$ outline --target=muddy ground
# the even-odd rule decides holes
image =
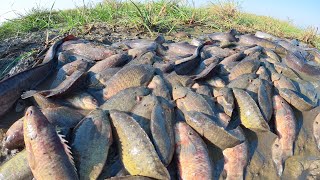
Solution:
[[[320,112],[320,108],[319,107],[307,112],[300,112],[295,110],[299,126],[298,135],[293,156],[286,160],[284,173],[282,179],[320,179],[320,153],[315,143],[312,130],[312,125],[316,115]],[[46,48],[46,43],[47,31],[41,32],[34,32],[18,37],[10,38],[0,42],[0,72],[6,71],[6,74],[15,74],[15,73],[31,67],[35,62],[39,53]],[[271,133],[257,134],[249,130],[245,130],[246,137],[249,141],[250,153],[250,162],[246,170],[246,179],[280,179],[277,175],[271,157],[271,146],[276,136]],[[131,29],[103,24],[94,24],[96,25],[85,27],[82,29],[74,30],[72,33],[77,36],[91,41],[108,45],[126,39],[151,38],[155,38],[157,34],[151,37],[149,33],[139,31],[135,29]],[[169,40],[179,41],[184,40],[189,41],[193,38],[205,33],[210,33],[203,27],[197,26],[195,27],[188,27],[183,31],[172,32],[166,39]],[[222,152],[213,146],[208,145],[215,169],[214,176],[218,179],[223,179],[223,157]],[[15,117],[10,116],[9,120],[4,116],[0,121],[0,139],[3,139],[4,133],[12,121],[22,116],[23,112],[19,114],[15,113]],[[3,162],[15,153],[15,151],[10,152],[2,151],[0,158],[0,162]],[[59,32],[50,29],[48,39],[53,40],[58,36]],[[18,58],[25,53],[30,53],[31,55],[19,61]]]

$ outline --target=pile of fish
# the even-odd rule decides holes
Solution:
[[[246,167],[253,163],[252,156],[255,150],[251,145],[252,135],[262,136],[258,143],[263,146],[263,140],[272,134],[272,145],[265,148],[271,152],[271,160],[277,176],[281,177],[286,167],[286,160],[295,154],[294,146],[300,125],[294,112],[308,112],[319,107],[320,77],[320,51],[295,40],[281,39],[263,32],[242,35],[232,30],[228,32],[206,34],[189,42],[178,42],[166,41],[162,35],[153,40],[141,39],[127,40],[110,45],[96,44],[70,35],[54,43],[47,52],[42,62],[38,62],[36,66],[0,81],[0,115],[3,119],[9,113],[24,113],[11,126],[7,131],[2,145],[9,150],[19,149],[19,152],[0,166],[0,179],[108,179],[215,179],[221,177],[228,179],[245,179],[247,172]],[[313,127],[313,143],[320,149],[320,115],[316,114]],[[222,169],[218,171],[218,160],[222,161]],[[222,157],[215,157],[220,153]]]

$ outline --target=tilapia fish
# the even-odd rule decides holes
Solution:
[[[24,139],[26,147],[28,163],[31,169],[32,173],[36,179],[79,179],[74,166],[72,160],[69,147],[65,144],[65,140],[61,139],[57,133],[55,127],[49,123],[46,117],[42,114],[40,110],[35,107],[29,107],[26,112],[25,116],[24,125]]]
[[[212,166],[209,157],[208,150],[205,144],[201,138],[190,126],[183,122],[180,122],[175,125],[176,153],[179,178],[180,179],[208,179],[206,180],[212,179]]]
[[[125,113],[120,111],[112,110],[110,112],[111,120],[118,142],[120,150],[121,156],[122,161],[127,171],[132,175],[136,175],[145,176],[157,179],[169,179],[169,174],[167,170],[159,158],[148,136],[135,120],[131,117]]]
[[[20,97],[23,91],[29,90],[36,87],[39,84],[54,70],[57,65],[57,61],[55,57],[57,50],[62,43],[69,40],[75,38],[72,36],[68,36],[56,42],[51,46],[46,55],[42,63],[42,64],[28,70],[19,73],[1,81],[0,82],[0,116],[4,115]]]

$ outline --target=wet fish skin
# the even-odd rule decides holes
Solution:
[[[24,118],[23,117],[19,119],[14,123],[12,124],[8,130],[7,130],[5,139],[3,143],[3,147],[9,149],[9,150],[16,149],[24,147],[23,130],[23,122]]]
[[[267,56],[273,60],[273,62],[281,62],[281,57],[278,56],[275,52],[270,49],[268,49],[264,48],[263,51],[263,53],[267,55]]]
[[[258,92],[260,85],[261,87],[262,81],[260,78],[257,78],[255,79],[250,83],[246,89],[246,90],[248,93],[252,98],[255,102],[258,102]]]
[[[231,62],[239,61],[244,58],[246,57],[246,53],[245,55],[243,52],[240,52],[236,53],[225,58],[218,64],[221,65],[226,65],[230,63]]]
[[[213,117],[209,117],[202,113],[194,111],[187,111],[189,112],[185,113],[185,117],[187,124],[195,130],[199,135],[204,137],[212,143],[221,149],[224,150],[224,149],[233,147],[239,144],[245,140],[243,139],[239,139],[238,137],[239,135],[230,131],[230,132],[226,130],[226,126],[223,125],[219,123],[221,121]]]
[[[88,93],[86,92],[77,92],[79,93],[74,93],[66,98],[66,101],[72,106],[78,109],[82,109],[91,110],[95,109],[99,107],[98,101]]]
[[[106,58],[98,62],[92,67],[87,71],[90,73],[98,73],[106,69],[110,68],[117,67],[121,66],[127,62],[130,58],[127,53],[119,53],[121,54],[116,54]]]
[[[33,179],[33,175],[30,168],[28,164],[27,157],[27,151],[25,150],[23,150],[17,154],[9,160],[0,166],[0,179],[7,180],[12,180],[10,179],[19,180],[31,180]]]
[[[49,49],[42,63],[42,64],[28,70],[19,73],[4,80],[0,81],[0,116],[4,115],[20,97],[23,91],[28,90],[34,88],[41,82],[54,70],[57,65],[57,62],[55,58],[55,55],[59,46],[64,42],[68,40],[68,38],[72,39],[71,35],[54,43]],[[38,75],[41,74],[41,76]]]
[[[170,178],[169,174],[167,170],[161,162],[148,136],[134,119],[125,113],[115,110],[111,110],[110,113],[111,120],[114,131],[113,131],[116,135],[120,150],[121,156],[122,161],[127,171],[132,175],[138,175],[145,176],[157,179],[168,179]],[[139,139],[139,141],[136,140]]]
[[[313,134],[316,145],[319,150],[320,150],[320,112],[316,117],[313,124]]]
[[[297,109],[301,111],[307,111],[313,109],[315,105],[308,97],[296,91],[291,90],[286,88],[282,88],[277,90],[279,90],[279,93],[282,98],[283,98],[290,104]]]
[[[230,82],[227,86],[229,88],[233,88],[246,89],[249,85],[249,84],[253,82],[253,80],[257,78],[258,77],[257,74],[243,74],[231,81]]]
[[[106,101],[100,107],[101,109],[106,110],[110,110],[115,109],[121,111],[129,112],[133,109],[135,105],[141,101],[142,97],[149,95],[151,93],[149,89],[144,87],[131,87],[133,88],[128,88],[123,90],[119,92],[115,95]]]
[[[185,122],[180,122],[175,125],[175,131],[176,153],[179,179],[212,179],[211,175],[212,173],[212,169],[207,148],[206,145],[197,133],[189,126]]]
[[[287,77],[291,79],[300,79],[300,76],[292,69],[286,65],[282,63],[274,63],[275,70],[280,74],[282,74]]]
[[[256,73],[258,76],[259,74],[259,78],[262,79],[263,79],[267,81],[271,81],[271,75],[269,74],[267,70],[264,66],[260,66]]]
[[[151,81],[148,85],[148,88],[152,90],[152,93],[156,96],[163,97],[163,98],[171,100],[172,99],[171,94],[164,79],[159,75],[155,75]]]
[[[234,101],[234,97],[231,88],[220,88],[214,95],[214,96],[224,112],[229,116],[231,117],[233,111],[235,106]]]
[[[28,162],[31,169],[32,173],[36,179],[79,179],[74,166],[69,158],[71,157],[66,150],[68,147],[62,142],[57,133],[54,127],[49,122],[43,114],[35,107],[32,106],[27,109],[25,116],[24,125],[24,139],[26,147],[27,155]]]
[[[218,87],[222,87],[221,88],[226,86],[226,84],[224,80],[217,76],[211,78],[207,80],[206,79],[206,83],[210,85],[211,86],[220,88]]]
[[[136,120],[141,127],[146,133],[150,138],[151,132],[151,126],[150,128],[151,121],[151,117],[153,109],[153,108],[156,104],[158,100],[157,100],[156,96],[152,95],[148,95],[143,97],[142,96],[142,100],[136,104],[132,110],[130,112],[132,113],[130,113],[134,120]]]
[[[273,104],[272,99],[273,91],[272,86],[268,81],[262,80],[262,82],[258,90],[258,104],[262,114],[264,118],[267,122],[269,122],[272,116],[273,112]]]
[[[294,91],[298,91],[296,87],[292,81],[288,78],[280,74],[276,73],[275,72],[272,76],[272,81],[274,86],[278,89],[284,88],[289,89]]]
[[[161,161],[162,161],[165,166],[168,166],[171,161],[173,157],[175,144],[174,145],[173,116],[173,111],[168,108],[168,106],[166,107],[162,107],[165,106],[164,102],[157,101],[157,102],[153,108],[151,116],[150,128],[151,130],[151,139],[153,143]],[[167,110],[165,109],[163,108],[167,108]]]
[[[271,149],[272,155],[272,159],[278,175],[279,177],[283,174],[284,166],[283,167],[284,163],[284,160],[282,154],[282,149],[280,141],[279,143],[279,138],[276,138],[273,144],[272,145]]]
[[[143,86],[149,83],[153,77],[153,74],[155,71],[153,67],[149,65],[132,65],[123,68],[119,71],[112,77],[106,82],[106,87],[103,91],[104,99],[107,100],[118,92],[124,89],[131,87]]]
[[[91,112],[74,128],[71,143],[71,148],[72,150],[76,168],[79,175],[79,179],[97,179],[101,172],[107,159],[109,148],[113,141],[112,136],[111,127],[107,113],[102,110],[98,109]]]
[[[231,80],[233,80],[239,76],[243,74],[255,73],[258,69],[260,65],[260,62],[257,60],[242,60],[244,61],[240,61],[234,68],[233,67],[230,73],[229,78]]]
[[[169,89],[173,90],[172,89],[173,87],[171,86],[176,85],[188,87],[190,87],[196,82],[188,76],[180,75],[179,75],[175,72],[173,72],[169,74],[164,77],[169,83],[170,84]]]
[[[116,67],[118,68],[108,68],[98,73],[91,73],[89,72],[87,77],[88,85],[86,85],[90,88],[98,89],[102,89],[104,88],[107,81],[122,68],[118,67],[120,68]]]
[[[192,91],[190,88],[179,86],[175,86],[173,89],[173,100],[175,100],[178,108],[184,113],[187,111],[196,111],[201,112],[208,115],[213,116],[214,114],[212,110],[210,105],[208,103],[201,95],[197,93]]]
[[[227,180],[238,179],[244,179],[244,173],[248,163],[249,155],[248,150],[248,146],[247,142],[244,142],[234,147],[223,150],[224,162],[224,171],[225,171],[227,175],[226,178]]]
[[[263,117],[259,108],[255,101],[254,101],[246,91],[240,89],[234,88],[233,87],[233,92],[239,109],[241,122],[245,127],[253,130],[254,131],[262,131],[262,132],[270,130],[269,125],[268,125]]]
[[[292,156],[293,154],[293,145],[296,138],[296,133],[297,135],[296,128],[296,119],[294,115],[293,111],[289,104],[279,95],[275,95],[273,98],[274,109],[275,123],[277,133],[279,137],[279,142],[281,143],[283,152],[285,156]]]
[[[129,66],[134,64],[138,65],[136,64],[147,64],[152,65],[156,62],[162,60],[160,57],[158,57],[154,51],[148,51],[145,53],[141,54],[127,63],[125,66]]]
[[[253,54],[257,52],[262,52],[264,48],[258,45],[247,49],[243,51],[244,54],[249,55]]]

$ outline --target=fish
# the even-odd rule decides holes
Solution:
[[[271,81],[271,77],[268,71],[267,70],[264,66],[260,66],[256,73],[258,76],[259,74],[259,78],[262,79],[263,79],[267,81]]]
[[[74,53],[72,54],[77,54],[84,57],[95,61],[99,61],[111,56],[112,54],[113,56],[116,52],[110,48],[101,45],[97,45],[88,41],[81,39],[75,39],[77,40],[68,41],[68,43],[64,43],[60,48],[60,51],[68,51]]]
[[[84,119],[82,119],[79,123],[74,129],[72,134],[71,143],[71,148],[73,155],[76,168],[79,175],[79,179],[97,179],[101,172],[107,159],[109,148],[113,141],[111,127],[109,117],[106,111],[99,109],[91,111]]]
[[[235,106],[234,101],[234,97],[231,88],[220,88],[219,90],[215,91],[214,92],[214,96],[216,99],[219,106],[220,104],[220,107],[227,115],[231,117],[233,111]]]
[[[87,78],[88,84],[86,85],[90,88],[98,89],[100,90],[104,88],[107,81],[122,68],[118,67],[115,67],[117,68],[108,68],[98,73],[92,73],[88,72]]]
[[[281,57],[278,56],[275,52],[270,49],[264,48],[263,51],[263,53],[267,55],[267,56],[273,60],[270,61],[275,62],[281,62]]]
[[[117,93],[122,90],[130,87],[134,87],[146,85],[152,80],[153,76],[153,75],[155,71],[153,67],[149,65],[130,65],[132,66],[127,66],[123,68],[120,70],[106,82],[106,88],[103,89],[103,96],[106,101],[108,99]]]
[[[205,144],[201,138],[190,126],[183,122],[178,122],[175,126],[175,136],[176,148],[175,152],[177,161],[177,166],[179,179],[212,179],[212,166],[209,157],[208,150]]]
[[[244,54],[249,55],[253,54],[257,52],[262,52],[264,48],[258,45],[247,49],[243,51]]]
[[[125,168],[131,175],[137,175],[149,177],[157,179],[169,179],[170,175],[157,154],[151,141],[148,136],[135,120],[127,114],[123,112],[115,110],[110,110],[111,123],[119,146],[121,158]],[[139,141],[136,140],[139,139]]]
[[[201,112],[208,115],[213,116],[214,113],[213,112],[210,105],[208,103],[201,95],[197,93],[192,91],[190,88],[179,86],[175,86],[173,89],[173,100],[177,101],[176,102],[177,107],[183,112],[192,111],[196,111]]]
[[[190,87],[196,82],[188,76],[183,75],[179,75],[175,72],[171,72],[173,73],[168,74],[164,77],[169,83],[169,89],[173,90],[172,89],[172,85],[177,85],[181,86]]]
[[[275,141],[272,148],[273,158],[279,176],[282,174],[283,170],[283,164],[286,159],[293,155],[294,142],[296,138],[297,134],[297,124],[295,116],[289,104],[279,95],[275,95],[274,97],[273,95],[274,114],[275,118],[275,126],[278,137]]]
[[[158,61],[163,60],[159,57],[158,57],[154,51],[148,51],[145,53],[141,54],[127,63],[126,66],[128,66],[136,64],[136,65],[139,64],[151,65]]]
[[[143,87],[131,87],[133,88],[128,88],[123,90],[119,92],[115,95],[103,103],[100,107],[101,109],[106,110],[110,110],[114,109],[116,110],[130,112],[134,107],[137,104],[143,99],[141,98],[148,95],[152,92],[147,88]]]
[[[53,125],[51,125],[47,119],[41,112],[38,108],[32,106],[27,109],[25,114],[24,121],[24,139],[26,147],[28,163],[31,169],[32,173],[36,179],[73,179],[77,180],[78,176],[71,157],[69,147],[65,143],[59,136],[56,131]]]
[[[9,160],[0,166],[0,179],[7,180],[13,179],[16,180],[31,180],[33,179],[33,175],[28,163],[27,156],[27,152],[26,150],[22,150],[22,151],[18,153],[13,157]]]
[[[23,129],[23,122],[24,118],[23,117],[19,119],[14,123],[13,123],[7,131],[6,134],[3,144],[3,147],[8,149],[11,150],[20,148],[24,147]]]
[[[275,73],[270,77],[272,77],[272,81],[274,86],[278,89],[284,88],[289,89],[294,91],[298,91],[298,90],[294,83],[288,78],[283,75],[276,73]]]
[[[127,53],[119,53],[121,54],[116,54],[109,57],[100,61],[99,61],[87,71],[90,73],[98,73],[103,71],[104,70],[109,68],[120,67],[129,61],[130,58]]]
[[[150,127],[151,131],[151,139],[158,154],[160,159],[165,166],[169,165],[173,157],[175,144],[174,143],[174,138],[173,123],[174,125],[173,118],[173,111],[163,102],[157,101],[152,110],[151,117]]]
[[[260,85],[261,87],[262,81],[260,78],[257,78],[255,79],[250,83],[246,89],[246,90],[248,93],[252,98],[255,102],[258,102],[258,92]]]
[[[219,87],[217,88],[221,87],[221,88],[226,86],[226,82],[224,80],[217,76],[216,76],[214,77],[213,77],[209,79],[208,78],[205,82],[211,86],[215,87]]]
[[[242,143],[233,147],[229,148],[223,150],[224,162],[224,170],[226,173],[226,178],[227,180],[238,179],[244,179],[245,175],[245,170],[248,164],[249,158],[248,144],[246,141]]]
[[[212,40],[214,40],[222,42],[233,42],[237,41],[236,36],[235,38],[236,31],[233,29],[227,32],[218,32],[206,35],[206,36]]]
[[[233,54],[225,58],[221,61],[220,61],[219,65],[226,65],[232,62],[239,61],[246,57],[246,54],[242,52],[238,52],[238,53]]]
[[[304,95],[299,92],[295,91],[286,88],[282,88],[277,90],[279,90],[279,93],[282,98],[283,98],[290,104],[297,109],[301,111],[306,111],[310,110],[315,107],[314,101],[313,103],[308,97]]]
[[[316,145],[319,150],[320,150],[320,112],[315,118],[314,122],[313,123],[313,134]]]
[[[213,62],[215,63],[212,63],[202,71],[198,74],[193,77],[194,80],[197,80],[205,78],[211,74],[216,66],[217,66],[218,62]]]
[[[121,176],[108,178],[107,180],[150,180],[153,179],[148,177],[142,176],[133,176],[129,175],[127,176]]]
[[[68,65],[66,70],[72,70],[73,68],[74,67],[72,62],[80,60],[75,64],[77,64],[81,61],[85,61],[92,62],[94,61],[90,59],[80,55],[74,53],[70,51],[57,51],[59,52],[57,56],[58,62],[57,69],[61,69],[64,65],[69,64],[71,65]]]
[[[98,101],[92,96],[88,93],[83,91],[83,92],[74,93],[69,96],[65,99],[68,102],[65,104],[69,104],[73,107],[77,109],[82,109],[91,110],[95,109],[99,107]]]
[[[165,81],[160,75],[155,75],[149,84],[148,83],[148,88],[152,90],[152,94],[156,96],[161,97],[165,99],[172,99],[171,94],[166,82]]]
[[[300,79],[300,77],[297,73],[297,72],[292,69],[285,64],[281,63],[273,63],[274,65],[275,70],[280,74],[282,74],[287,77],[291,79]]]
[[[264,118],[267,122],[269,122],[272,116],[273,112],[273,105],[272,98],[273,92],[272,85],[270,85],[268,81],[262,80],[262,82],[258,90],[258,104],[262,114]]]
[[[266,121],[263,117],[259,108],[255,101],[254,101],[246,91],[240,89],[234,88],[233,87],[233,92],[239,109],[241,122],[245,127],[253,130],[254,131],[259,131],[263,132],[271,130],[270,129],[270,128]]]
[[[34,88],[44,80],[50,75],[57,65],[57,61],[55,58],[56,52],[60,45],[69,40],[74,38],[74,36],[68,36],[63,39],[59,40],[52,45],[47,52],[47,53],[41,64],[33,68],[26,70],[8,78],[0,81],[0,116],[4,115],[14,104],[20,97],[23,91],[29,90]],[[38,75],[41,74],[41,76]]]
[[[231,81],[230,82],[227,86],[229,88],[233,88],[246,89],[253,81],[255,79],[258,77],[257,74],[245,74],[238,76],[238,77]]]
[[[233,68],[232,69],[229,76],[229,80],[233,80],[239,76],[245,74],[255,73],[258,69],[260,65],[260,62],[257,60],[242,60]]]
[[[151,126],[150,128],[151,121],[151,117],[153,109],[156,104],[158,100],[157,100],[156,96],[152,95],[149,95],[142,97],[141,101],[137,103],[134,107],[130,112],[130,113],[134,120],[136,120],[144,131],[150,136],[151,134]]]
[[[46,97],[59,97],[64,96],[69,93],[75,90],[76,89],[78,89],[84,85],[84,82],[86,78],[86,74],[84,71],[80,70],[76,70],[72,75],[68,77],[60,84],[55,88],[53,89],[37,91],[33,90],[28,91],[24,92],[21,96],[22,99],[26,99],[32,96],[36,93],[38,93],[43,95]]]
[[[239,134],[234,131],[227,131],[225,126],[224,125],[219,123],[220,120],[217,120],[216,117],[210,117],[202,113],[194,111],[187,111],[189,112],[185,113],[185,117],[187,124],[191,127],[201,136],[205,138],[222,150],[233,147],[243,142],[245,140],[239,138]]]

